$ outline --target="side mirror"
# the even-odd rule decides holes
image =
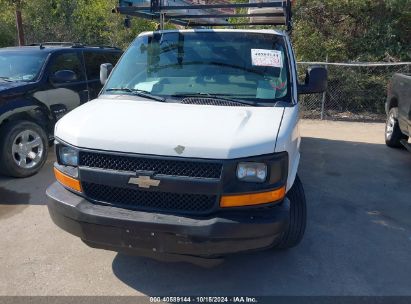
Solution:
[[[101,64],[100,69],[100,81],[102,85],[106,85],[105,84],[113,68],[113,65],[110,63],[103,63],[105,64]]]
[[[328,72],[326,68],[318,66],[313,66],[308,68],[306,73],[305,84],[299,84],[298,87],[298,93],[301,94],[307,94],[320,93],[324,92],[327,88],[327,84]]]
[[[72,82],[77,81],[78,78],[76,73],[74,71],[70,70],[60,70],[56,72],[51,76],[51,80],[53,83],[60,84]]]

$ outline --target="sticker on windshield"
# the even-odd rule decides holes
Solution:
[[[283,66],[282,54],[281,51],[274,50],[260,49],[251,49],[251,53],[252,63],[253,66],[264,66],[282,68]]]

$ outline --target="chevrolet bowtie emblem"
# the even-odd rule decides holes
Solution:
[[[137,185],[141,188],[146,188],[155,187],[159,186],[160,182],[160,180],[151,179],[151,177],[149,176],[139,176],[138,178],[134,177],[132,177],[130,178],[128,183]]]
[[[175,152],[180,155],[184,152],[185,148],[184,146],[178,145],[178,146],[174,148]]]

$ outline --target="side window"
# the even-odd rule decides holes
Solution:
[[[86,71],[88,80],[96,80],[100,78],[100,65],[104,63],[110,63],[114,65],[116,64],[120,56],[120,54],[115,53],[111,53],[95,52],[85,51],[84,54],[85,63],[86,67]]]
[[[77,76],[77,81],[81,81],[84,80],[84,76],[81,62],[77,53],[73,52],[71,53],[64,53],[56,55],[52,61],[49,72],[52,75],[59,71],[64,70],[70,70],[74,72]]]

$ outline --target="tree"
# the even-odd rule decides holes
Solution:
[[[145,20],[138,19],[134,20],[133,25],[131,29],[126,29],[123,25],[124,16],[112,13],[112,9],[117,5],[117,0],[97,0],[93,1],[87,0],[27,0],[26,10],[25,14],[27,15],[26,30],[28,33],[28,41],[34,42],[43,41],[68,41],[79,42],[87,44],[93,44],[114,45],[122,47],[126,47],[139,32],[146,30],[154,29],[155,24]]]
[[[25,41],[22,21],[22,16],[21,12],[24,0],[0,0],[0,6],[2,9],[0,12],[0,46],[3,46],[13,44],[15,39],[11,33],[12,31],[12,27],[15,27],[17,29],[17,33],[18,41],[20,45],[24,45]],[[13,14],[14,12],[15,26],[13,24]]]
[[[23,4],[23,0],[10,0],[10,2],[14,5],[15,9],[16,22],[16,26],[18,35],[18,39],[19,43],[20,46],[25,44],[24,32],[23,25],[22,16],[22,12],[21,12]]]
[[[298,59],[306,61],[319,61],[324,60],[328,54],[330,61],[388,61],[411,60],[411,0],[297,0],[294,15],[294,30],[292,36]],[[124,16],[110,12],[117,4],[118,0],[0,0],[0,6],[5,9],[0,10],[0,46],[13,45],[18,41],[15,36],[13,12],[18,8],[22,10],[26,42],[30,43],[48,41],[69,41],[93,44],[102,44],[126,47],[139,32],[156,29],[156,23],[133,17],[131,29],[127,29],[123,26]],[[248,0],[235,0],[239,2],[248,2]]]
[[[295,12],[295,27],[293,36],[298,58],[305,61],[312,61],[324,60],[327,54],[331,61],[390,61],[409,60],[411,56],[410,50],[411,40],[411,0],[299,0]]]
[[[95,44],[103,44],[119,46],[125,48],[141,31],[154,30],[156,25],[154,22],[149,21],[138,18],[133,18],[130,29],[124,28],[124,16],[112,12],[112,9],[116,6],[118,2],[117,0],[101,1],[77,0],[77,7],[73,14],[73,18],[75,22],[73,29],[78,35],[77,37],[79,41]]]

